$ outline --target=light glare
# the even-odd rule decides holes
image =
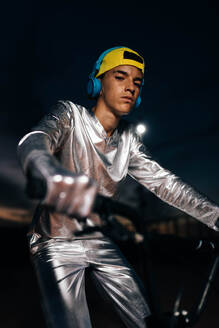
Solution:
[[[137,134],[142,135],[147,131],[147,129],[145,125],[143,124],[139,124],[136,126],[136,130]]]

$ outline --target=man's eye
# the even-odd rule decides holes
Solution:
[[[121,76],[115,76],[115,78],[119,80],[123,80],[124,78]]]

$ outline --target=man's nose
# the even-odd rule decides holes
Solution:
[[[135,90],[134,83],[130,82],[128,83],[127,83],[126,87],[126,91],[129,91],[133,96],[135,92]]]

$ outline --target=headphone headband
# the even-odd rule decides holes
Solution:
[[[95,77],[95,76],[99,70],[101,65],[102,61],[107,54],[113,50],[120,48],[124,48],[121,46],[116,46],[118,47],[113,47],[103,52],[99,57],[95,63],[92,71],[90,75],[94,77]]]

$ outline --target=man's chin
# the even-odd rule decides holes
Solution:
[[[116,109],[115,110],[116,114],[119,116],[123,116],[128,115],[131,111],[133,109],[134,105],[130,105],[130,104],[127,106],[128,105],[124,106],[125,105],[120,106]]]

